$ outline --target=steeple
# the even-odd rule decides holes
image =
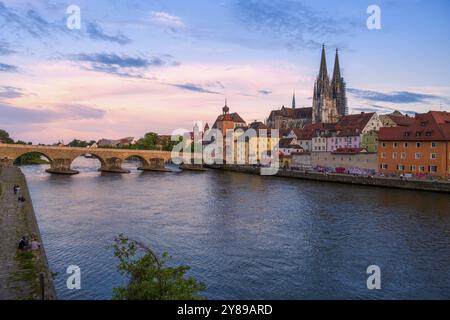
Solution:
[[[335,63],[334,65],[333,80],[335,81],[339,81],[341,78],[340,68],[339,59],[338,49],[336,49]]]
[[[227,105],[227,99],[225,99],[225,104],[222,110],[223,110],[223,113],[224,115],[229,113],[229,107]]]
[[[295,109],[296,107],[295,90],[293,94],[292,104],[292,108]]]
[[[324,80],[328,78],[327,68],[325,50],[325,44],[323,44],[322,49],[321,63],[320,66],[319,79]]]

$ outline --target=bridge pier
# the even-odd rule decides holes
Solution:
[[[74,175],[79,173],[79,171],[73,170],[70,168],[72,160],[73,159],[53,159],[50,163],[50,169],[47,169],[46,172],[53,174],[70,175]]]
[[[166,168],[165,165],[165,161],[164,159],[154,158],[152,159],[150,159],[149,163],[144,165],[143,166],[138,168],[138,170],[147,171],[152,171],[167,172],[171,172],[171,170]]]
[[[102,167],[98,170],[102,172],[115,173],[122,173],[127,174],[131,172],[130,170],[124,169],[122,168],[123,160],[118,158],[109,158],[102,162]]]
[[[203,164],[182,164],[180,167],[182,170],[193,171],[207,171]]]

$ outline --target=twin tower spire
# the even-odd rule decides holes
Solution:
[[[337,122],[340,117],[345,115],[348,113],[347,108],[346,85],[340,71],[339,54],[338,49],[336,49],[335,63],[331,81],[330,81],[327,69],[326,55],[325,50],[325,45],[323,44],[319,74],[315,82],[313,98],[313,122],[316,123],[321,122],[328,123]]]
[[[323,45],[322,48],[321,64],[320,65],[319,77],[317,77],[321,80],[328,80],[328,76],[326,58],[325,49],[325,45]],[[336,49],[335,62],[334,67],[333,76],[332,80],[340,80],[341,78],[340,66],[339,61],[339,54],[338,49]]]
[[[319,74],[317,80],[315,89],[314,96],[324,94],[328,92],[331,97],[338,98],[340,101],[335,102],[337,109],[337,113],[341,115],[345,115],[347,113],[346,109],[345,84],[341,76],[339,58],[339,52],[337,48],[336,50],[335,61],[333,75],[331,83],[331,87],[328,74],[325,49],[325,45],[323,43],[322,49],[321,60]],[[292,108],[296,109],[296,99],[294,91],[292,101]],[[323,88],[317,88],[317,84],[320,84],[318,85]],[[330,90],[326,90],[328,85]]]

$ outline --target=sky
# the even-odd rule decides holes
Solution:
[[[387,113],[396,110],[412,113],[433,110],[450,110],[450,1],[444,0],[322,0],[150,0],[42,1],[0,0],[0,128],[8,131],[13,138],[40,143],[68,142],[75,138],[82,139],[118,138],[128,136],[141,137],[148,131],[167,135],[180,128],[191,129],[195,121],[212,124],[227,99],[231,112],[238,112],[246,121],[265,120],[271,110],[290,105],[295,90],[297,107],[311,107],[314,81],[318,74],[322,43],[326,46],[328,73],[333,71],[335,49],[339,48],[341,72],[346,82],[350,113],[371,112]],[[374,4],[380,7],[381,29],[369,29],[367,8]],[[69,29],[67,8],[73,4],[80,8],[80,29]]]

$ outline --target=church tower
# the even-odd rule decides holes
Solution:
[[[338,115],[335,103],[334,104],[332,89],[327,70],[326,58],[325,49],[325,44],[322,47],[322,52],[320,68],[319,74],[316,80],[314,88],[313,101],[313,123],[320,123],[318,122],[328,123],[337,122]]]
[[[295,109],[296,108],[296,104],[295,91],[293,94],[292,105],[292,109]]]
[[[341,76],[339,60],[338,48],[336,50],[335,62],[333,76],[331,85],[332,89],[333,98],[335,102],[338,114],[341,116],[347,115],[348,113],[346,93],[346,84]]]

